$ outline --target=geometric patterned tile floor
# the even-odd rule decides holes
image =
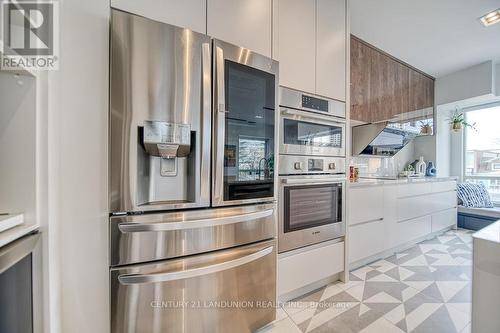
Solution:
[[[350,281],[346,284],[339,281],[284,304],[278,311],[278,317],[276,321],[262,329],[258,333],[311,332],[345,332],[382,333],[402,332],[463,333],[470,332],[472,257],[472,231],[461,229],[449,231],[435,238],[421,242],[413,247],[362,267],[350,273]]]

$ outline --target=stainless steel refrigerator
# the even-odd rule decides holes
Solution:
[[[110,43],[110,241],[111,332],[251,332],[275,319],[276,281],[276,174],[275,170],[278,63],[259,54],[192,31],[112,9]]]

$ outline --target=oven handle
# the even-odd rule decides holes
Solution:
[[[219,272],[241,266],[259,259],[272,253],[274,246],[270,246],[261,250],[246,256],[220,263],[212,265],[180,271],[164,273],[142,274],[123,274],[118,276],[119,282],[124,285],[131,285],[163,282],[179,280],[202,276]]]
[[[345,120],[341,118],[337,118],[334,116],[323,115],[310,112],[301,111],[297,110],[286,109],[281,111],[281,114],[286,117],[297,117],[302,118],[306,120],[309,119],[317,121],[321,121],[322,123],[338,125],[345,126]]]
[[[123,233],[144,232],[151,232],[170,231],[201,228],[208,227],[212,227],[230,224],[246,222],[250,220],[268,217],[273,214],[274,208],[266,210],[230,216],[215,217],[211,218],[191,220],[176,222],[150,223],[139,223],[131,222],[119,223],[118,226],[119,230]]]
[[[284,184],[296,185],[294,184],[306,185],[327,184],[336,183],[344,183],[346,179],[342,178],[338,178],[322,179],[312,180],[314,179],[291,179],[285,178],[280,181]]]

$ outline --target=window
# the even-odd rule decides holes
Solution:
[[[483,183],[489,191],[492,200],[496,203],[500,204],[500,132],[498,128],[500,121],[500,106],[495,106],[466,112],[466,122],[475,124],[477,130],[467,128],[465,134],[465,162],[464,179],[468,181],[479,183]]]

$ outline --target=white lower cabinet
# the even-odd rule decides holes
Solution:
[[[389,183],[380,185],[353,187],[349,188],[348,219],[348,251],[349,263],[354,264],[350,269],[376,259],[378,254],[382,257],[398,247],[409,245],[422,239],[431,234],[456,225],[457,221],[457,210],[456,181],[445,180],[439,181],[397,184]]]
[[[365,223],[349,226],[349,261],[350,263],[372,256],[385,250],[387,245],[385,239],[386,239],[385,235],[386,231],[384,227],[384,220],[380,219],[372,222]]]
[[[393,243],[396,246],[404,244],[417,239],[423,237],[431,232],[431,218],[430,214],[425,216],[421,217],[396,223],[396,233],[394,234],[396,238]]]
[[[457,207],[438,212],[432,215],[432,232],[435,232],[451,226],[455,226],[457,222]]]
[[[344,271],[344,242],[338,242],[324,246],[320,244],[311,247],[311,250],[304,249],[302,252],[290,254],[286,253],[278,255],[277,283],[278,295],[284,295],[341,272]]]

